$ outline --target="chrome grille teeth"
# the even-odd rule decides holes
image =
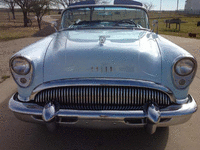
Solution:
[[[134,100],[134,105],[137,105],[137,89],[134,89],[134,97],[133,102]]]
[[[49,89],[39,92],[35,97],[35,102],[38,103],[45,103],[53,100],[57,101],[62,105],[69,109],[73,109],[96,110],[123,110],[142,109],[143,105],[147,102],[149,101],[156,102],[160,107],[164,107],[170,105],[171,101],[167,94],[163,93],[163,92],[151,89],[129,87],[99,86],[83,86],[79,87],[65,87]]]

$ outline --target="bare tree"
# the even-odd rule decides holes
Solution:
[[[44,15],[45,14],[49,11],[49,7],[51,2],[51,0],[32,0],[33,2],[32,1],[32,5],[30,9],[30,10],[36,14],[38,25],[38,26],[41,31],[41,24],[42,18]]]
[[[150,11],[154,6],[152,3],[152,2],[148,3],[144,3],[144,7],[148,10],[146,11]]]
[[[28,16],[28,12],[29,12],[33,2],[33,0],[14,0],[17,5],[20,6],[21,9],[23,13],[24,19],[24,27],[28,27],[28,24],[29,20],[27,14]]]
[[[0,0],[0,3],[4,4],[8,6],[10,11],[12,12],[13,18],[14,20],[15,18],[15,1],[13,0]]]
[[[52,0],[52,2],[58,5],[59,3],[61,5],[65,8],[69,6],[71,4],[77,2],[84,1],[86,0]]]

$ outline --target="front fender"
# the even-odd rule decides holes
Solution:
[[[25,99],[30,96],[31,93],[36,86],[42,83],[43,83],[43,67],[45,55],[48,47],[52,40],[55,36],[57,34],[52,34],[54,35],[51,35],[30,45],[19,51],[19,52],[12,56],[13,57],[17,57],[19,56],[24,57],[28,59],[32,65],[33,69],[32,80],[29,86],[25,88],[19,87],[18,85],[18,92],[21,99]]]
[[[162,37],[163,36],[158,36],[156,39],[159,47],[162,59],[162,64],[161,81],[162,85],[166,86],[167,87],[172,91],[174,92],[174,97],[175,95],[176,99],[183,99],[187,97],[188,96],[188,92],[189,88],[188,86],[186,89],[180,89],[176,88],[173,82],[173,77],[172,72],[173,68],[176,58],[181,57],[179,56],[192,57],[193,59],[193,56],[185,50],[177,45]]]

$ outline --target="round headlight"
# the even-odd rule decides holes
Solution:
[[[12,69],[16,74],[21,75],[27,75],[30,71],[31,67],[29,62],[24,58],[15,58],[12,62],[11,66],[12,64]]]
[[[186,76],[192,73],[194,69],[195,65],[193,61],[190,59],[183,59],[179,61],[178,61],[175,66],[175,70],[176,74],[180,75],[181,76]]]

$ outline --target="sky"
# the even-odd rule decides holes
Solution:
[[[161,7],[161,10],[176,10],[177,8],[177,0],[136,0],[137,1],[139,1],[143,3],[152,3],[153,5],[152,11],[153,10],[160,10],[160,5]],[[179,10],[184,10],[185,5],[185,1],[187,0],[178,0],[179,2]],[[161,1],[162,1],[161,6],[160,3]],[[1,5],[0,7],[2,7]]]
[[[177,10],[177,0],[136,0],[139,1],[140,1],[144,3],[146,2],[148,3],[152,3],[154,7],[153,8],[152,10],[160,10],[160,2],[162,1],[161,6],[161,10]],[[184,10],[185,6],[185,1],[187,0],[179,0],[179,4],[178,6],[179,10]]]

